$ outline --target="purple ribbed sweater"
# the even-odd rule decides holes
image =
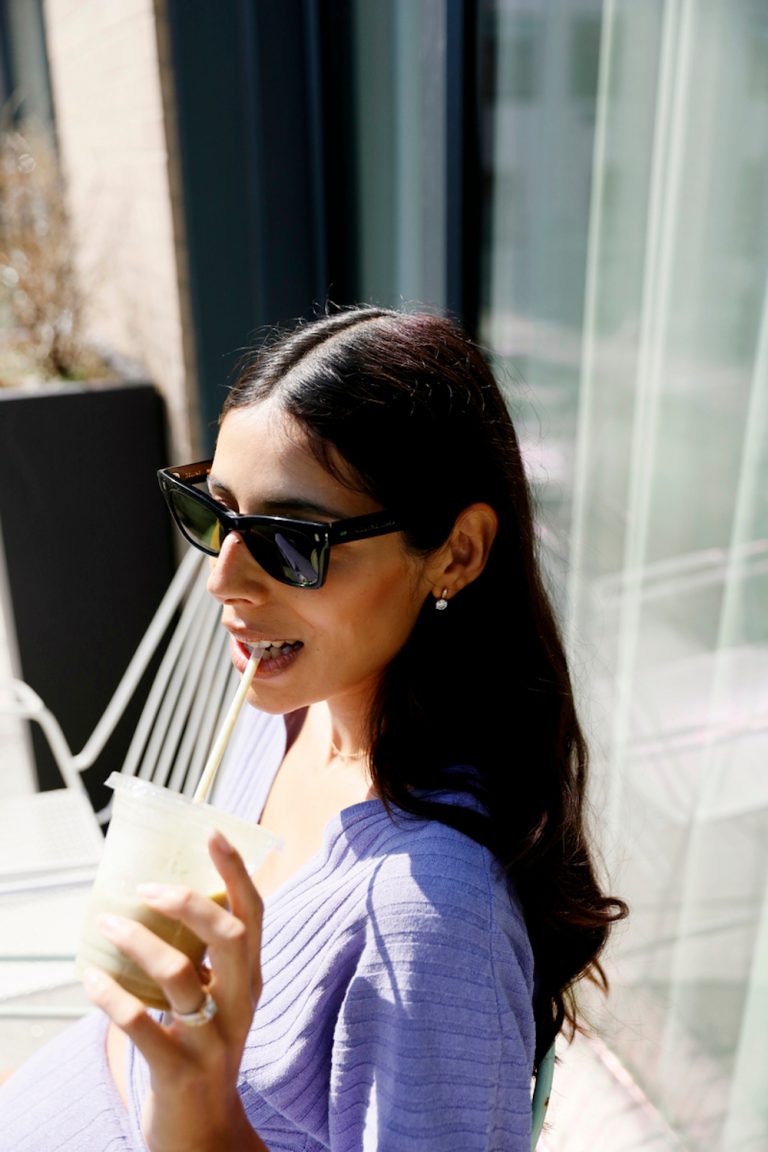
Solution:
[[[521,915],[486,850],[443,824],[398,815],[392,820],[377,800],[348,807],[328,824],[321,853],[266,901],[263,946],[264,987],[242,1063],[240,1090],[249,1118],[271,1152],[373,1152],[530,1152],[530,1087],[534,1040],[531,951]],[[132,1051],[129,1062],[131,1105],[127,1116],[117,1099],[103,1060],[103,1019],[91,1015],[45,1048],[0,1090],[0,1152],[112,1152],[145,1148],[137,1122],[149,1080],[144,1060]],[[232,742],[217,786],[216,803],[257,819],[285,746],[285,724],[248,708]]]

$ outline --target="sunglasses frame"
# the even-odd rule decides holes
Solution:
[[[322,586],[327,576],[330,549],[335,545],[387,534],[401,530],[391,513],[382,511],[329,522],[315,521],[268,515],[241,515],[228,510],[206,493],[199,491],[194,485],[204,482],[210,474],[212,459],[184,465],[167,467],[156,472],[160,487],[174,521],[188,543],[205,553],[215,557],[220,553],[192,538],[180,519],[172,497],[173,491],[180,491],[211,512],[222,531],[222,541],[232,531],[239,532],[251,556],[263,567],[263,563],[250,544],[250,531],[260,528],[281,528],[306,535],[312,550],[317,550],[317,580],[301,582],[289,580],[265,569],[271,577],[288,586],[312,590]]]

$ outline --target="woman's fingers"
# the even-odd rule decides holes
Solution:
[[[246,939],[250,963],[251,992],[253,1005],[257,1004],[262,988],[260,959],[263,918],[263,902],[240,856],[221,833],[215,832],[209,840],[210,855],[225,884],[232,914],[246,928]],[[212,942],[209,946],[212,961],[216,966],[217,958]],[[227,958],[223,955],[222,963],[227,965]]]
[[[209,1023],[195,1028],[170,1018],[163,1028],[147,1014],[144,1004],[103,973],[92,974],[89,989],[91,997],[149,1058],[152,1050],[158,1059],[167,1054],[157,1036],[183,1038],[185,1047],[216,1032],[239,1045],[243,1040],[261,991],[260,950],[263,905],[240,857],[221,835],[211,837],[210,854],[223,880],[229,909],[208,897],[183,886],[159,884],[141,885],[138,893],[149,907],[190,930],[205,946],[210,967],[203,969],[183,952],[138,921],[108,914],[98,920],[102,931],[127,957],[136,962],[162,990],[175,1014],[196,1015],[211,995],[217,1011]]]
[[[216,831],[209,838],[209,852],[218,871],[225,883],[230,900],[230,906],[235,914],[246,920],[252,918],[258,921],[259,936],[261,929],[261,922],[263,907],[262,902],[240,855],[220,832]]]
[[[186,955],[156,936],[150,929],[136,921],[113,915],[105,915],[99,918],[99,926],[104,935],[127,956],[138,963],[162,990],[175,1011],[184,1013],[197,1011],[204,998],[199,970]]]
[[[240,857],[223,837],[216,832],[210,842],[211,856],[224,882],[230,911],[226,910],[211,899],[182,886],[142,884],[138,893],[148,905],[169,918],[180,921],[205,943],[212,970],[211,987],[216,986],[221,1009],[229,999],[236,1005],[238,1019],[242,1019],[242,995],[245,990],[252,1010],[255,1006],[261,991],[260,952],[263,904]],[[145,930],[129,933],[130,939],[115,941],[147,970],[148,974],[162,986],[178,1011],[196,1011],[202,999],[192,1008],[181,1007],[175,997],[181,995],[186,1005],[191,984],[189,971],[196,972],[193,966],[185,966],[180,953],[170,950],[175,955],[168,955],[168,947]],[[196,987],[200,988],[199,973],[195,973]]]
[[[228,1148],[235,1121],[252,1144],[253,1133],[245,1117],[236,1087],[242,1052],[261,985],[259,958],[263,906],[241,859],[224,838],[217,835],[211,838],[210,853],[226,889],[227,908],[205,895],[180,886],[143,885],[139,894],[151,909],[172,921],[167,940],[137,921],[107,915],[99,921],[104,932],[128,958],[134,960],[163,991],[173,1010],[160,1021],[144,1004],[101,970],[88,970],[84,982],[91,999],[135,1045],[150,1064],[151,1086],[141,1118],[149,1147],[221,1147],[218,1135],[226,1132]],[[179,924],[195,934],[207,950],[208,967],[202,968],[168,941],[176,940]],[[200,1133],[214,1133],[213,1139],[201,1140]]]
[[[168,1032],[158,1022],[148,1015],[145,1004],[122,988],[115,980],[99,969],[88,968],[84,976],[84,987],[91,1002],[105,1012],[115,1025],[128,1035],[150,1064],[161,1064],[174,1058],[175,1047]]]

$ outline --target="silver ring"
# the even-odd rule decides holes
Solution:
[[[187,1027],[202,1027],[211,1021],[215,1016],[218,1010],[218,1006],[209,991],[206,990],[205,999],[200,1009],[191,1013],[179,1013],[172,1009],[171,1014],[174,1020]]]

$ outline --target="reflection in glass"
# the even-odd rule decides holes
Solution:
[[[520,425],[543,520],[542,543],[564,616],[593,747],[595,805],[605,833],[604,852],[614,885],[630,902],[633,917],[608,959],[614,992],[601,1024],[613,1047],[684,1142],[698,1152],[768,1148],[768,624],[768,86],[764,83],[768,22],[765,6],[750,0],[671,2],[623,0],[482,0],[479,19],[485,205],[481,341],[492,348]]]

